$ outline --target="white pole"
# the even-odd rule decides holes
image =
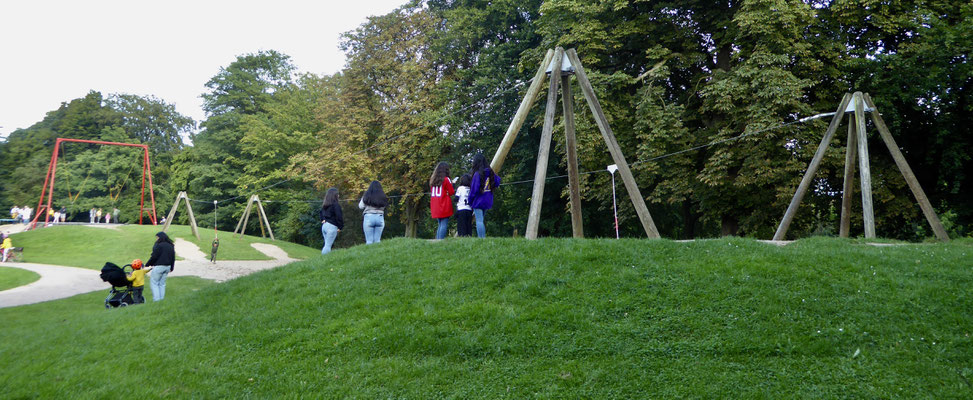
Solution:
[[[619,227],[617,215],[617,203],[615,189],[615,181],[614,174],[618,168],[616,164],[612,164],[607,167],[608,171],[611,173],[612,177],[613,204],[614,218],[614,222],[616,234],[616,239],[620,239],[619,231]]]

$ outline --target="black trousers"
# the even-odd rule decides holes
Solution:
[[[144,286],[139,286],[137,287],[133,287],[133,297],[134,303],[139,304],[146,302],[143,296],[143,292]]]
[[[455,214],[458,228],[457,227],[459,237],[468,237],[472,236],[472,230],[473,210],[457,210]]]

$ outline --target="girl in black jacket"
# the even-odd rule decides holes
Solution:
[[[322,254],[326,254],[330,252],[337,235],[343,228],[343,217],[339,202],[338,190],[335,188],[331,188],[327,191],[320,213],[320,217],[322,225],[321,229],[324,240],[324,245],[322,249]]]
[[[175,259],[174,246],[172,241],[165,232],[157,232],[157,239],[153,247],[151,255],[144,266],[153,267],[150,273],[150,287],[154,301],[159,301],[163,299],[165,295],[165,291],[166,279],[169,273],[174,270],[174,263]]]

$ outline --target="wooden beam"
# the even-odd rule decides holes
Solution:
[[[514,117],[507,130],[495,155],[491,163],[491,167],[495,172],[499,172],[530,110],[535,102],[542,87],[546,76],[545,72],[547,67],[553,58],[555,50],[549,49],[546,54],[529,87]]]
[[[875,226],[871,187],[870,170],[867,141],[867,135],[865,128],[864,103],[861,92],[855,92],[854,97],[854,111],[858,141],[859,170],[861,182],[861,187],[865,236],[867,238],[875,238]]]
[[[539,147],[532,195],[525,235],[526,239],[536,239],[538,235],[541,210],[546,179],[547,168],[553,131],[554,120],[556,111],[559,79],[557,77],[561,68],[561,63],[563,56],[563,50],[559,46],[555,51],[553,62],[554,66],[550,83],[545,113],[544,123]]]
[[[819,167],[825,153],[838,127],[852,96],[851,94],[845,94],[837,110],[802,179],[789,205],[772,240],[784,240],[788,229],[806,192],[810,185],[814,175]]]
[[[247,204],[243,213],[242,213],[239,221],[233,232],[233,234],[237,234],[241,227],[244,223],[245,216],[249,214],[253,201],[253,197],[251,196],[248,200]]]
[[[245,232],[246,226],[248,223],[249,217],[252,211],[252,204],[254,200],[254,195],[252,195],[248,201],[248,205],[244,213],[241,217],[242,224],[240,229],[239,236],[241,239]]]
[[[275,238],[263,207],[262,208],[262,203],[259,198],[254,195],[256,198],[256,203],[258,207],[259,212],[262,219],[262,223],[266,225],[267,232],[268,232],[271,239],[275,241]],[[263,235],[263,230],[262,233]]]
[[[169,227],[177,209],[179,202],[179,200],[187,194],[181,190],[177,195],[172,207],[167,215],[162,231],[166,232]]]
[[[191,229],[194,236],[199,240],[200,238],[197,225],[192,208],[191,207],[190,201],[187,194],[183,191],[183,198],[185,201],[189,218],[190,224]]]
[[[650,214],[621,149],[606,118],[591,84],[587,77],[584,69],[574,49],[569,49],[566,53],[575,70],[576,77],[605,142],[617,166],[628,193],[648,238],[659,238],[660,236]]]
[[[565,127],[565,139],[570,198],[570,206],[573,238],[584,238],[580,193],[580,181],[578,167],[577,147],[573,103],[573,97],[570,84],[570,75],[562,75],[561,79],[564,127]]]
[[[853,194],[855,165],[857,153],[857,135],[855,119],[854,115],[850,115],[849,118],[845,160],[844,177],[840,223],[839,232],[839,237],[849,238],[852,198]]]
[[[888,128],[867,92],[863,97],[867,106],[871,109],[871,117],[899,169],[903,175],[923,213],[938,239],[945,242],[949,241],[949,237],[936,213],[907,162],[904,157],[893,138]]]

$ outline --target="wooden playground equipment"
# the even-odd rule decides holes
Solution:
[[[646,234],[650,238],[659,238],[660,236],[623,154],[574,48],[566,50],[559,48],[548,50],[491,163],[493,171],[499,171],[541,89],[547,74],[551,74],[544,120],[525,237],[529,239],[536,239],[538,234],[542,202],[546,179],[559,87],[562,91],[571,212],[573,237],[584,237],[582,219],[573,102],[569,77],[575,76],[610,153],[616,165]]]

